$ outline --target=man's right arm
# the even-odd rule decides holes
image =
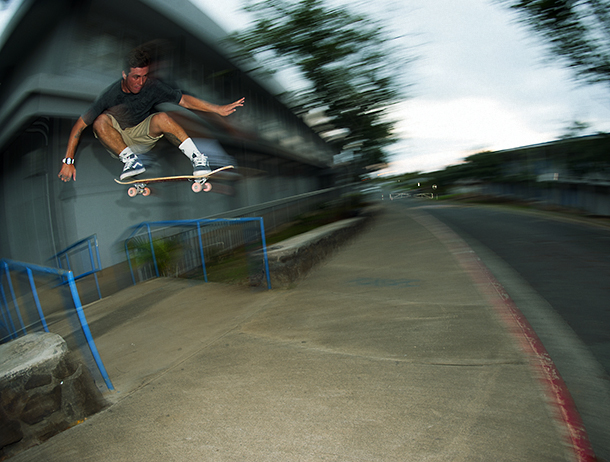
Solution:
[[[68,159],[72,159],[72,164],[63,163],[60,172],[58,176],[62,181],[67,182],[71,180],[71,179],[76,180],[76,170],[73,162],[78,144],[83,131],[87,126],[82,117],[79,118],[72,128],[67,147],[65,158]]]

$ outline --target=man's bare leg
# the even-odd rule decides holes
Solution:
[[[163,135],[169,141],[176,146],[191,160],[194,170],[193,175],[198,176],[210,172],[209,164],[206,156],[200,152],[194,143],[181,126],[174,121],[170,116],[165,113],[158,113],[153,116],[150,123],[149,134],[154,137]]]
[[[157,113],[152,118],[150,122],[149,135],[153,137],[158,137],[162,135],[166,137],[166,139],[176,146],[180,146],[185,140],[189,138],[183,128],[173,120],[170,116],[165,113]]]
[[[92,128],[98,139],[105,148],[118,156],[124,151],[127,147],[121,135],[113,126],[110,118],[106,115],[102,113],[94,122]]]

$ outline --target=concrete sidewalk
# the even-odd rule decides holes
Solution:
[[[248,288],[168,279],[153,280],[118,293],[85,309],[103,361],[117,390],[107,397],[113,405],[90,419],[11,459],[16,462],[25,461],[503,461],[574,461],[561,424],[521,344],[483,293],[444,243],[417,218],[426,212],[389,203],[371,225],[291,289],[253,291]]]

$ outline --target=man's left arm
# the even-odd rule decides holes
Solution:
[[[215,113],[222,116],[227,116],[233,113],[240,107],[244,105],[245,98],[242,98],[235,102],[227,105],[215,105],[189,95],[183,94],[181,99],[179,105],[190,110]]]

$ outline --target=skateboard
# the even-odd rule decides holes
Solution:
[[[115,182],[122,185],[133,185],[128,190],[128,194],[130,197],[134,197],[139,194],[146,196],[150,195],[151,191],[148,187],[148,185],[156,183],[182,181],[189,181],[193,182],[191,189],[197,193],[202,191],[209,192],[212,188],[211,184],[207,183],[207,179],[213,175],[221,171],[234,168],[231,164],[214,170],[207,174],[200,176],[187,175],[152,178],[145,178],[126,181],[123,181],[115,179]]]

